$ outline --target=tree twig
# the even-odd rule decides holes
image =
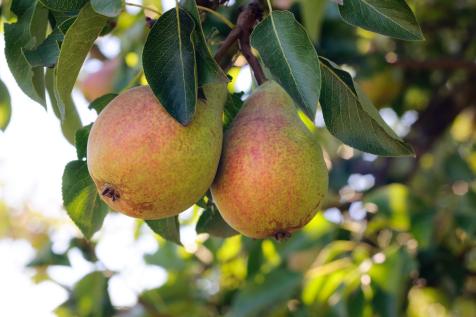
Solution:
[[[215,58],[220,65],[226,70],[228,68],[228,64],[231,60],[223,62],[223,59],[227,56],[233,56],[236,52],[236,42],[238,41],[240,45],[239,46],[244,56],[252,69],[256,79],[259,84],[263,83],[266,79],[266,78],[257,58],[253,55],[250,43],[250,35],[257,21],[261,19],[263,12],[263,8],[259,0],[252,0],[243,10],[239,15],[237,21],[236,26],[228,35],[215,55]]]

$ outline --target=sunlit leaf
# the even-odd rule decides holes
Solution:
[[[108,211],[106,204],[100,198],[95,185],[89,174],[86,161],[72,161],[66,165],[62,180],[62,190],[64,206],[69,216],[81,231],[86,238],[90,239],[94,233],[100,229],[103,223],[105,217]]]
[[[107,18],[94,12],[88,2],[81,10],[78,16],[66,33],[62,44],[60,53],[55,71],[55,94],[57,101],[61,119],[65,118],[65,109],[70,101],[71,93],[82,65],[90,49],[106,23]]]
[[[344,0],[342,5],[339,5],[339,10],[344,20],[349,23],[378,33],[405,40],[423,40],[424,38],[416,19],[411,10],[404,0]]]
[[[11,115],[11,104],[10,95],[7,88],[4,83],[0,80],[0,128],[3,132],[6,129],[10,121]]]

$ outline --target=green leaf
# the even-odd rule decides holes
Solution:
[[[274,77],[309,117],[313,119],[315,117],[321,86],[321,71],[319,65],[319,58],[312,43],[302,25],[298,23],[291,12],[287,11],[274,11],[256,26],[251,36],[251,45],[258,50],[263,61]]]
[[[198,79],[198,86],[201,87],[206,84],[223,82],[228,83],[229,79],[217,63],[211,54],[202,28],[198,8],[195,0],[183,0],[183,6],[194,20],[196,26],[194,40],[196,52]]]
[[[303,24],[313,43],[316,43],[319,39],[322,24],[325,11],[328,1],[326,0],[298,0],[301,6],[301,10],[303,22]]]
[[[265,311],[271,308],[278,303],[284,302],[291,298],[298,289],[301,283],[302,277],[299,273],[292,272],[284,269],[276,269],[265,276],[264,282],[260,283],[251,281],[241,289],[231,307],[230,317],[244,317],[263,316]]]
[[[173,242],[181,246],[180,235],[180,227],[178,219],[178,215],[166,218],[157,220],[147,220],[146,223],[155,233],[159,235],[165,239]]]
[[[321,65],[323,81],[320,100],[326,125],[329,130],[333,135],[346,144],[360,150],[382,156],[405,156],[414,155],[412,148],[397,136],[393,131],[383,120],[376,109],[362,92],[349,74],[341,69],[334,63],[326,59],[321,57]]]
[[[77,12],[85,5],[88,0],[39,0],[41,3],[49,9],[55,11],[73,13]]]
[[[228,94],[228,95],[224,108],[224,114],[223,118],[224,124],[224,129],[228,129],[233,120],[240,110],[243,104],[242,97],[244,93],[242,92],[240,93]]]
[[[71,96],[66,105],[65,111],[65,115],[64,120],[60,120],[62,132],[68,142],[74,145],[75,139],[76,131],[82,127],[82,123],[74,103]],[[60,118],[60,114],[56,97],[54,91],[54,69],[47,69],[45,76],[45,82],[47,91],[50,98],[51,104],[54,112],[57,118]]]
[[[108,210],[106,205],[100,198],[95,185],[89,174],[86,161],[72,161],[66,165],[62,180],[62,186],[63,202],[69,216],[78,227],[86,238],[90,239],[94,233],[100,229]]]
[[[77,153],[78,160],[86,159],[87,155],[87,144],[90,131],[92,127],[92,124],[90,124],[78,130],[77,130],[75,138],[75,145]]]
[[[94,110],[99,114],[114,98],[118,96],[118,94],[113,93],[109,93],[98,98],[91,102],[89,106],[88,107],[89,109]]]
[[[109,17],[117,17],[121,12],[123,7],[122,0],[91,0],[91,4],[93,9],[99,14]]]
[[[82,65],[90,49],[106,23],[107,18],[94,12],[89,2],[81,10],[78,16],[66,33],[62,45],[55,72],[55,94],[58,104],[61,119],[64,119],[65,113],[65,109],[70,101],[71,93]]]
[[[71,300],[70,306],[73,312],[72,316],[81,316],[94,317],[111,316],[115,316],[115,310],[112,305],[108,291],[108,285],[109,279],[104,272],[97,271],[88,274],[81,279],[74,287]]]
[[[33,69],[23,54],[22,49],[28,49],[33,48],[37,41],[41,42],[43,40],[39,35],[41,31],[46,32],[47,10],[33,0],[20,0],[12,3],[12,10],[17,16],[17,23],[4,25],[5,49],[5,54],[9,68],[17,83],[24,93],[37,102],[46,107],[44,87],[44,78],[43,69],[39,68]],[[32,25],[32,21],[38,21],[37,30],[32,34],[30,28]]]
[[[0,80],[0,128],[3,132],[6,129],[10,121],[11,115],[11,102],[10,95],[7,88],[4,83]]]
[[[41,267],[53,265],[70,266],[70,262],[67,256],[67,254],[63,253],[60,254],[53,252],[51,243],[46,244],[37,254],[27,265],[27,267]]]
[[[23,52],[27,60],[32,67],[48,67],[50,68],[55,66],[57,62],[60,50],[59,42],[62,42],[64,37],[62,32],[57,28],[55,28],[42,43],[35,48],[30,50],[24,48]]]
[[[198,90],[197,87],[197,69],[195,57],[195,51],[192,39],[192,35],[195,28],[195,24],[187,12],[177,7],[164,13],[151,29],[145,44],[143,52],[143,63],[144,73],[154,93],[160,102],[173,117],[182,124],[186,125],[192,121],[195,110]]]
[[[406,40],[424,40],[424,37],[415,17],[407,4],[404,0],[346,0],[339,6],[339,10],[342,17],[346,22],[352,25],[361,27],[368,30],[396,38]]]
[[[239,234],[226,223],[214,205],[212,205],[203,211],[202,215],[200,217],[196,226],[196,233],[208,233],[214,236],[223,238],[227,238]]]

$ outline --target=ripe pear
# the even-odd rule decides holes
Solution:
[[[224,220],[236,230],[246,236],[259,239],[268,237],[285,238],[309,222],[315,214],[327,191],[328,183],[328,173],[319,144],[316,138],[315,129],[305,126],[292,99],[276,82],[268,81],[259,87],[247,100],[225,135],[222,156],[217,174],[211,189],[212,196]]]
[[[203,87],[206,100],[198,100],[193,121],[185,127],[175,120],[157,100],[149,86],[133,88],[121,94],[111,101],[101,113],[92,128],[89,136],[87,150],[87,160],[89,172],[95,183],[102,198],[112,209],[133,217],[149,220],[164,218],[178,214],[193,205],[209,188],[215,176],[221,152],[223,135],[222,120],[222,113],[227,94],[226,85],[216,84]]]

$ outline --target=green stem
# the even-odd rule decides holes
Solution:
[[[198,9],[202,11],[205,11],[213,15],[219,19],[231,29],[232,29],[236,26],[233,23],[224,16],[218,12],[209,8],[202,6],[197,5]]]
[[[125,5],[135,7],[141,8],[145,11],[149,11],[155,13],[160,16],[162,13],[152,8],[138,4],[137,4],[126,2]]]

